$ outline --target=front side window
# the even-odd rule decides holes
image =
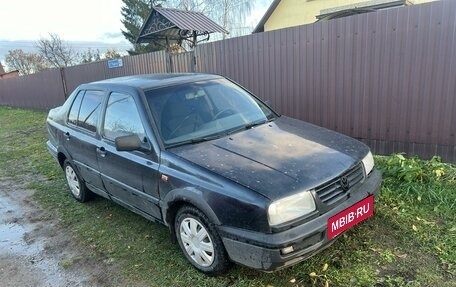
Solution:
[[[113,140],[117,137],[126,135],[137,134],[141,139],[146,135],[142,124],[141,119],[134,100],[132,96],[115,92],[110,95],[106,111],[103,130],[103,133],[106,138]]]
[[[145,92],[148,103],[156,122],[162,139],[166,147],[171,147],[183,144],[194,143],[212,137],[222,136],[275,119],[276,114],[260,101],[235,84],[225,79],[215,79],[150,90]]]
[[[97,128],[96,128],[101,108],[101,104],[103,99],[104,93],[101,91],[88,90],[86,91],[80,91],[76,97],[73,103],[68,117],[68,121],[73,124],[92,132],[96,132]]]

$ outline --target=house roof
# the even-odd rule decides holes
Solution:
[[[317,19],[316,23],[317,22],[324,20],[328,20],[350,16],[358,14],[360,14],[377,11],[375,9],[369,8],[355,8],[353,9],[349,9],[341,11],[333,12],[326,14],[317,15],[316,17]]]
[[[413,4],[408,0],[372,0],[374,1],[364,2],[358,3],[324,9],[320,11],[320,15],[316,15],[317,21],[323,20],[327,20],[349,16],[359,14],[371,12],[382,9],[395,7],[400,6],[409,5]]]
[[[271,4],[266,12],[263,16],[260,21],[254,29],[252,33],[255,33],[264,32],[264,26],[267,21],[277,7],[281,1],[282,0],[274,0]]]
[[[199,35],[217,32],[224,33],[228,33],[227,31],[206,16],[202,12],[188,11],[158,7],[153,7],[148,17],[140,31],[139,37],[137,39],[136,43],[146,43],[155,40],[167,39],[174,40],[179,40],[189,36],[189,32],[194,31]]]

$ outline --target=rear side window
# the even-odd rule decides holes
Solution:
[[[106,111],[103,130],[104,129],[103,133],[105,137],[112,140],[119,136],[134,134],[137,134],[141,139],[146,135],[134,100],[132,96],[126,94],[116,93],[115,92],[110,95]]]
[[[104,92],[100,91],[88,90],[79,92],[70,110],[68,121],[73,124],[92,132],[96,132],[96,128],[100,113]]]
[[[74,125],[77,125],[79,110],[81,105],[82,99],[84,95],[85,91],[79,91],[71,107],[70,112],[68,116],[68,122]]]

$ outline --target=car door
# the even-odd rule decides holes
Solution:
[[[98,122],[101,114],[102,103],[106,92],[97,90],[80,90],[72,104],[67,120],[67,128],[63,130],[64,136],[64,146],[71,157],[72,161],[89,188],[102,190],[103,186],[100,175],[98,166],[96,150],[100,140],[97,131]]]
[[[133,152],[117,151],[115,145],[115,137],[136,134],[140,137],[146,150],[151,148],[144,127],[141,116],[133,96],[125,93],[112,92],[109,96],[104,115],[104,119],[102,127],[102,142],[99,147],[98,158],[102,180],[112,199],[117,202],[146,213],[157,218],[161,218],[161,213],[159,207],[158,180],[158,162],[157,157],[154,152],[131,151]]]

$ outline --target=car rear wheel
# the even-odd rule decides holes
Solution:
[[[80,202],[84,202],[88,201],[91,197],[91,193],[90,191],[86,186],[84,182],[77,173],[71,163],[67,160],[65,160],[64,165],[65,176],[66,176],[67,183],[69,187],[70,193],[74,198]]]
[[[217,275],[226,271],[230,265],[230,263],[221,239],[217,233],[214,226],[200,210],[190,206],[185,206],[178,211],[175,220],[175,231],[178,242],[185,256],[196,269],[208,275]]]

